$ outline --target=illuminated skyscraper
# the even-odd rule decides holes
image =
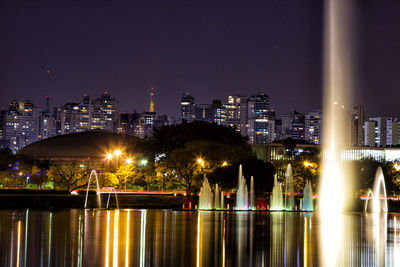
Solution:
[[[2,144],[7,147],[11,149],[14,153],[23,147],[42,138],[42,111],[39,107],[35,107],[33,103],[29,100],[25,101],[19,101],[13,100],[9,106],[9,110],[1,113],[2,135]]]
[[[252,95],[248,100],[248,113],[246,114],[248,118],[247,125],[247,134],[249,138],[249,142],[252,144],[258,144],[269,143],[275,140],[275,118],[274,112],[270,110],[269,105],[269,99],[268,95],[264,94]]]
[[[104,92],[99,98],[95,99],[92,103],[92,125],[91,129],[98,129],[112,131],[117,131],[119,124],[119,103],[116,99],[111,97],[111,96],[108,92]]]
[[[195,98],[188,93],[183,93],[181,97],[181,118],[182,122],[193,122],[195,119]]]
[[[247,123],[247,98],[242,95],[233,95],[228,97],[227,102],[223,105],[222,120],[222,125],[235,128],[239,132],[244,136],[247,136],[247,127],[246,129]]]
[[[364,123],[364,135],[365,133],[364,144],[366,146],[375,147],[382,147],[398,145],[399,143],[399,124],[397,118],[389,117],[375,117],[370,119]]]
[[[322,144],[322,129],[323,115],[321,110],[314,110],[305,114],[305,140],[310,143],[318,144]]]

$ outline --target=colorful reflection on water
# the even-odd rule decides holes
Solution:
[[[0,211],[0,266],[7,266],[317,266],[400,266],[400,214],[364,214],[356,213],[331,216],[323,213],[271,212],[188,212],[164,210],[78,210],[74,209],[56,212],[32,210],[16,211]]]

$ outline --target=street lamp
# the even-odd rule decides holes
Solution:
[[[310,163],[306,161],[303,163],[305,167],[307,167],[311,166],[311,163]]]
[[[224,161],[221,166],[224,167],[228,166],[228,162],[226,161]]]
[[[119,164],[119,157],[122,153],[120,149],[118,149],[114,151],[114,155],[116,156],[116,167],[118,170]]]
[[[197,163],[202,167],[204,167],[204,160],[201,158],[197,158]]]
[[[126,160],[126,164],[132,164],[132,162],[133,162],[131,158],[127,158]]]

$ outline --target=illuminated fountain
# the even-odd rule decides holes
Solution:
[[[238,210],[247,210],[249,209],[248,200],[248,191],[246,181],[244,177],[243,176],[242,165],[240,165],[239,168],[238,182],[238,186],[236,194],[236,204],[235,209]]]
[[[320,198],[318,207],[321,216],[320,239],[321,245],[320,266],[344,266],[347,250],[343,243],[349,235],[351,225],[345,222],[342,212],[350,205],[354,203],[351,198],[351,186],[350,182],[354,180],[349,170],[347,170],[341,159],[341,148],[347,144],[348,126],[348,115],[347,110],[352,102],[351,95],[355,86],[353,79],[354,75],[353,58],[353,37],[356,35],[352,33],[354,14],[352,8],[353,1],[345,0],[325,0],[324,13],[324,73],[323,77],[324,97],[324,103],[323,151],[321,171],[321,179],[319,191]]]
[[[117,209],[119,209],[119,204],[118,199],[115,188],[113,187],[111,187],[111,189],[109,191],[107,202],[106,209],[108,209],[109,205],[110,198],[113,191],[114,191],[114,197],[115,195]]]
[[[274,179],[274,185],[271,197],[270,206],[270,210],[282,210],[284,209],[282,192],[281,185],[278,183],[277,178],[277,174],[275,174]]]
[[[211,210],[213,207],[213,203],[214,199],[212,191],[210,186],[208,180],[204,174],[204,178],[202,186],[200,191],[199,202],[199,209],[207,210]]]
[[[285,209],[288,210],[293,210],[295,205],[294,204],[294,193],[293,178],[293,174],[291,164],[289,163],[287,167],[286,173],[285,176],[286,177],[285,184]]]
[[[86,193],[85,203],[84,207],[85,209],[87,208],[87,204],[88,196],[90,185],[91,179],[94,173],[96,179],[97,191],[96,190],[98,203],[98,208],[101,208],[101,198],[99,184],[97,174],[95,170],[93,169],[90,174],[89,178],[88,185]]]
[[[221,198],[220,203],[221,209],[225,209],[225,204],[224,195],[224,191],[221,191]]]
[[[311,183],[310,181],[307,181],[305,186],[303,190],[303,198],[301,201],[301,210],[304,211],[312,211],[314,210],[313,203],[313,198],[312,193],[313,195]]]
[[[369,196],[372,196],[372,212],[376,213],[383,212],[388,212],[387,198],[384,177],[381,167],[378,167],[375,177],[375,178],[373,190],[372,192],[371,189],[368,190],[367,197],[365,205],[365,212],[367,211],[368,205]],[[383,199],[382,196],[382,190],[383,192]],[[383,201],[383,206],[382,204]]]
[[[354,78],[352,52],[353,35],[351,31],[353,24],[352,20],[354,17],[351,1],[343,0],[325,0],[325,31],[324,54],[324,121],[323,141],[324,156],[322,162],[322,176],[320,192],[320,202],[319,209],[323,212],[340,212],[344,210],[346,205],[351,204],[349,194],[351,187],[349,183],[352,179],[351,174],[342,163],[340,150],[342,146],[347,144],[347,137],[348,115],[346,111],[349,107],[351,102],[351,95],[354,85],[353,76]]]
[[[250,203],[249,208],[252,210],[256,210],[257,207],[256,202],[255,191],[254,184],[254,180],[253,176],[251,176],[250,189]]]
[[[215,185],[214,200],[214,209],[218,210],[221,209],[221,199],[220,194],[221,194],[220,190],[218,186],[218,184]]]

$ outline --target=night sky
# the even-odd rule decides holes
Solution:
[[[84,92],[95,98],[106,90],[120,101],[120,112],[143,111],[148,109],[150,87],[156,87],[156,112],[178,117],[180,96],[184,91],[194,95],[197,103],[211,103],[212,99],[226,99],[227,95],[237,93],[248,95],[263,92],[269,95],[271,106],[280,114],[288,112],[295,106],[299,111],[304,112],[320,107],[322,102],[322,80],[323,0],[205,1],[173,0],[155,2],[151,1],[11,1],[1,0],[0,5],[0,73],[1,107],[6,107],[11,99],[31,99],[37,104],[44,106],[46,94],[51,96],[51,106],[63,104],[68,101],[80,101]],[[400,115],[400,0],[357,0],[357,29],[354,34],[358,40],[356,60],[358,85],[355,103],[364,104],[368,115]],[[47,88],[46,84],[46,72],[52,70]]]

